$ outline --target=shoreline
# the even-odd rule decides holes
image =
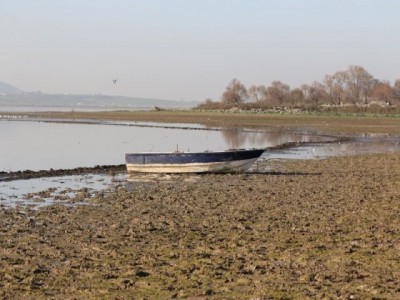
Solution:
[[[126,164],[119,164],[117,165],[98,165],[91,167],[79,167],[64,169],[55,169],[29,170],[30,169],[13,171],[0,171],[0,182],[4,182],[16,180],[61,176],[89,174],[107,174],[114,175],[117,173],[127,173]],[[265,151],[275,151],[292,149],[309,144],[318,144],[323,145],[335,143],[339,143],[350,140],[352,138],[326,135],[325,138],[330,138],[332,139],[321,142],[316,142],[312,141],[308,142],[290,142],[271,147],[265,148]],[[223,130],[217,128],[205,129],[208,130]],[[170,127],[161,127],[165,129]],[[180,127],[171,127],[175,129]],[[267,158],[262,161],[268,161]],[[194,129],[198,131],[202,129]],[[192,128],[187,129],[192,131]]]
[[[100,165],[92,167],[78,167],[70,169],[55,169],[32,171],[34,170],[28,170],[12,171],[8,172],[0,171],[0,182],[5,182],[14,180],[27,179],[46,177],[65,176],[73,175],[90,174],[103,174],[107,173],[113,175],[117,173],[125,173],[127,172],[125,164],[120,164],[118,165]],[[287,143],[274,147],[266,148],[266,151],[271,150],[278,150],[289,149],[296,146],[307,144],[307,142],[294,142],[292,143]],[[325,143],[330,143],[329,141]]]

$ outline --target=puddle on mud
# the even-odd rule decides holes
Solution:
[[[85,174],[83,175],[76,175],[53,177],[47,177],[0,182],[0,206],[8,208],[19,206],[27,206],[36,208],[57,203],[61,203],[67,205],[73,205],[86,204],[83,200],[94,196],[96,192],[109,189],[113,187],[118,183],[125,182],[125,174],[110,175],[102,174]]]
[[[330,157],[347,156],[366,154],[385,153],[400,152],[400,137],[374,136],[375,137],[365,136],[357,137],[341,141],[329,143],[308,143],[296,147],[284,149],[276,151],[271,151],[268,156],[264,154],[264,158],[269,159],[317,159]]]

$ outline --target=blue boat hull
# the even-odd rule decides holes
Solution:
[[[191,173],[214,172],[242,172],[247,170],[263,153],[266,149],[253,149],[249,150],[233,150],[218,152],[208,152],[186,153],[182,152],[172,153],[129,153],[125,155],[127,170],[131,172],[158,173]]]

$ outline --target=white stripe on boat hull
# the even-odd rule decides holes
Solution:
[[[128,172],[156,173],[200,173],[207,172],[211,173],[216,172],[228,173],[229,172],[242,172],[248,170],[251,166],[258,158],[252,158],[252,159],[223,162],[203,163],[174,164],[127,164],[127,168]]]

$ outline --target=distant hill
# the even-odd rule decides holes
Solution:
[[[90,108],[121,109],[150,109],[155,107],[164,108],[181,108],[183,109],[195,107],[200,103],[194,102],[156,99],[131,97],[116,96],[96,95],[50,94],[39,92],[33,92],[29,93],[21,90],[16,87],[0,81],[0,107],[46,107],[79,109]]]
[[[25,92],[14,86],[10,84],[3,82],[0,81],[0,95],[17,95],[24,94]]]

